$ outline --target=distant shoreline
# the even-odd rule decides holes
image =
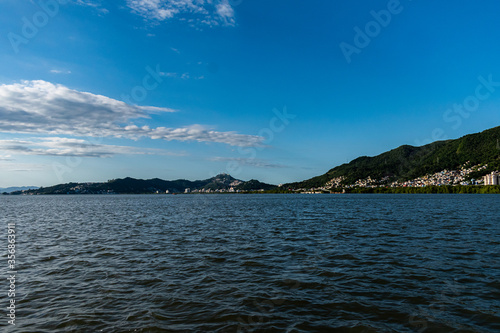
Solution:
[[[458,185],[454,186],[450,185],[442,185],[440,186],[410,187],[369,187],[341,188],[333,189],[329,191],[319,190],[313,190],[301,191],[304,192],[313,192],[316,194],[322,193],[355,194],[500,194],[500,185]],[[271,191],[267,191],[267,193],[274,193]],[[288,193],[283,191],[280,193]],[[293,192],[297,194],[301,192]],[[293,191],[288,191],[289,193]]]
[[[330,191],[292,190],[276,189],[265,191],[225,192],[197,193],[153,193],[149,192],[137,193],[129,193],[125,192],[121,193],[28,193],[12,193],[3,195],[24,196],[51,195],[156,195],[160,196],[183,195],[208,195],[220,194],[224,195],[233,194],[341,194],[429,194],[500,194],[500,185],[472,185],[464,186],[460,185],[456,186],[446,185],[440,186],[412,187],[392,187],[394,188],[378,187],[368,188],[364,187],[341,189],[337,189]]]

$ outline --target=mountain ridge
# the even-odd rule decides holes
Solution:
[[[0,193],[8,193],[20,191],[33,189],[37,189],[40,187],[36,186],[14,186],[12,187],[0,188]]]
[[[247,182],[233,178],[232,176],[225,174],[220,174],[216,176],[205,180],[200,180],[190,181],[185,179],[171,180],[166,180],[155,178],[145,180],[128,177],[119,179],[113,179],[106,182],[86,183],[70,183],[60,184],[48,187],[41,187],[35,190],[16,191],[10,194],[136,194],[159,193],[188,193],[192,192],[209,193],[216,192],[259,191],[268,190],[277,187],[274,185],[268,184],[253,180]]]
[[[157,178],[145,180],[128,177],[97,183],[71,183],[55,185],[50,187],[13,192],[13,194],[119,193],[183,193],[196,192],[200,193],[269,191],[280,192],[316,189],[329,192],[344,188],[360,187],[389,187],[407,186],[404,181],[420,179],[420,184],[424,184],[429,175],[455,170],[448,175],[452,182],[436,185],[461,185],[491,172],[500,170],[500,126],[477,133],[469,134],[459,138],[434,142],[421,146],[403,145],[375,156],[361,156],[348,163],[341,164],[331,169],[324,174],[301,181],[277,186],[260,182],[254,179],[247,181],[238,180],[227,174],[220,174],[209,179],[192,181],[184,179],[172,180],[164,180]],[[413,186],[411,181],[408,186]],[[426,177],[423,181],[420,177]]]
[[[492,171],[500,169],[500,126],[477,133],[469,134],[459,138],[433,142],[423,146],[403,145],[375,156],[361,156],[347,163],[334,167],[324,174],[299,182],[284,184],[283,186],[292,189],[322,187],[334,178],[342,178],[341,185],[352,184],[361,179],[369,177],[386,181],[405,180],[413,179],[444,170],[456,168],[467,163],[476,164],[488,164],[487,168],[472,176],[480,176]]]

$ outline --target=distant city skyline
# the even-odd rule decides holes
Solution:
[[[419,0],[354,1],[350,2],[231,0],[198,1],[138,0],[45,0],[25,2],[4,0],[0,4],[0,186],[46,186],[70,182],[99,182],[114,178],[206,179],[222,172],[243,180],[255,179],[274,184],[298,181],[322,174],[331,168],[363,155],[373,156],[404,144],[420,145],[439,140],[456,138],[497,126],[500,114],[500,24],[497,17],[500,3],[492,0],[475,3],[461,0],[448,4]]]

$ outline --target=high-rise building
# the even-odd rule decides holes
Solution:
[[[500,181],[500,176],[498,173],[492,172],[492,173],[485,176],[484,175],[483,181],[484,179],[484,185],[499,185]]]

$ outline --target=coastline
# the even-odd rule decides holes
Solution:
[[[25,196],[48,195],[159,195],[163,196],[178,195],[215,195],[219,194],[223,195],[236,194],[309,194],[399,194],[500,194],[500,185],[472,185],[464,186],[460,185],[456,186],[446,185],[440,186],[412,187],[362,187],[342,189],[333,189],[330,191],[320,190],[322,191],[306,190],[276,189],[264,191],[219,192],[195,193],[160,193],[148,192],[136,193],[132,192],[110,193],[93,193],[89,192],[85,193],[31,193],[28,191],[25,193],[17,193],[3,194],[6,196]]]

